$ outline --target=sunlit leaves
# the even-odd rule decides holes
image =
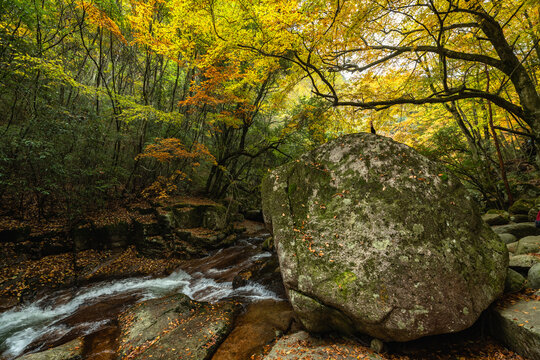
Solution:
[[[111,32],[118,39],[125,44],[127,44],[127,41],[122,34],[117,24],[104,12],[98,8],[92,3],[88,1],[81,0],[78,4],[79,8],[86,13],[89,21],[97,26],[107,30]]]

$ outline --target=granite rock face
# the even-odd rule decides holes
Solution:
[[[473,324],[482,312],[502,293],[508,265],[508,253],[505,245],[481,218],[479,213],[463,186],[440,166],[430,161],[407,146],[376,135],[363,133],[345,136],[325,144],[295,161],[275,169],[263,180],[262,195],[265,221],[272,226],[283,279],[292,306],[306,329],[313,332],[339,331],[346,333],[363,333],[386,341],[409,341],[420,337],[463,330]]]

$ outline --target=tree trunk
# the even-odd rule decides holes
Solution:
[[[494,48],[504,65],[502,70],[507,75],[514,86],[520,100],[525,115],[523,120],[531,127],[533,133],[536,137],[535,144],[537,151],[537,157],[536,162],[538,167],[540,167],[540,131],[540,98],[533,81],[529,75],[525,67],[515,54],[512,46],[507,42],[502,28],[499,23],[482,8],[480,4],[477,7],[478,15],[476,16],[482,30]]]

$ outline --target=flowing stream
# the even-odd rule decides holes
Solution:
[[[232,283],[234,276],[260,259],[272,256],[269,252],[260,252],[255,244],[261,239],[253,238],[232,247],[221,250],[205,258],[187,261],[181,268],[165,278],[134,278],[101,282],[76,289],[58,291],[31,304],[21,306],[0,314],[0,359],[13,359],[27,352],[33,352],[59,345],[74,338],[94,334],[110,325],[121,311],[134,303],[175,293],[182,293],[197,301],[213,302],[233,298],[245,302],[250,302],[265,299],[280,300],[279,296],[262,285],[253,283],[234,289]]]

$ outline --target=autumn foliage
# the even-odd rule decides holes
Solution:
[[[78,6],[88,18],[89,22],[97,26],[107,30],[123,43],[127,46],[128,42],[122,34],[120,29],[116,23],[103,11],[96,7],[93,3],[89,1],[82,0],[77,3]]]
[[[412,146],[434,159],[442,162],[464,179],[479,199],[505,207],[519,183],[538,183],[536,154],[540,129],[538,83],[540,76],[540,16],[535,1],[497,2],[442,0],[419,2],[404,0],[389,1],[213,0],[134,0],[129,2],[110,0],[43,0],[40,7],[30,0],[14,0],[3,3],[0,17],[0,100],[2,143],[0,147],[0,199],[17,218],[47,217],[104,206],[112,198],[136,195],[152,186],[178,191],[178,184],[195,180],[181,190],[203,191],[214,197],[252,197],[265,171],[339,135],[368,130],[372,122],[378,133]]]
[[[138,155],[135,159],[153,159],[161,163],[166,163],[174,165],[180,165],[184,168],[190,166],[192,171],[199,166],[201,161],[205,161],[212,164],[216,164],[215,158],[204,144],[194,143],[191,149],[187,149],[179,139],[175,138],[165,138],[163,139],[157,139],[156,143],[146,146],[144,152]],[[167,177],[161,176],[152,184],[144,190],[143,195],[151,197],[165,198],[177,191],[177,185],[178,181],[189,180],[188,175],[178,168],[175,168],[173,174]]]

